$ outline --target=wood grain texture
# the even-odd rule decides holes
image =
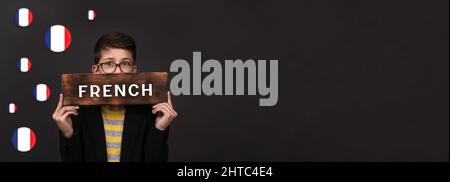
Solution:
[[[63,105],[131,105],[154,104],[163,102],[167,102],[167,72],[145,72],[141,73],[133,73],[111,74],[62,74],[62,91],[64,96]],[[140,94],[137,96],[131,96],[127,94],[125,97],[120,96],[116,97],[103,97],[102,92],[100,92],[100,97],[88,97],[89,93],[85,93],[86,97],[79,98],[79,85],[97,85],[101,87],[104,85],[120,85],[125,84],[127,88],[132,84],[143,85],[152,83],[152,96],[143,96]],[[115,93],[114,89],[110,89],[113,96]]]

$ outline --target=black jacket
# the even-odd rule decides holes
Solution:
[[[150,161],[163,162],[167,161],[168,155],[168,147],[167,142],[169,129],[162,131],[154,127],[156,115],[153,115],[151,106],[146,105],[144,106],[126,106],[120,158],[120,162],[133,162]],[[72,116],[72,120],[74,129],[74,133],[72,137],[68,139],[63,136],[60,131],[60,150],[62,161],[78,161],[103,162],[107,162],[105,135],[101,110],[100,106],[81,106],[78,110],[78,116]]]

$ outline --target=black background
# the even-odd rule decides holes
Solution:
[[[0,2],[0,79],[0,161],[59,161],[57,128],[51,119],[60,89],[60,74],[89,72],[93,61],[93,50],[95,42],[101,34],[111,31],[121,31],[132,35],[137,41],[139,71],[168,71],[172,61],[181,58],[192,62],[192,51],[202,51],[202,60],[213,59],[223,61],[227,59],[279,59],[279,100],[275,107],[258,107],[258,96],[174,96],[174,104],[179,116],[172,126],[169,141],[169,161],[449,161],[449,138],[448,51],[449,45],[448,0],[420,1],[414,0],[396,1],[384,0],[362,1],[353,0],[257,1],[176,1],[172,0],[150,1],[35,1],[4,1]],[[54,24],[63,24],[72,32],[72,43],[68,51],[57,53],[50,52],[44,45],[44,33]],[[37,146],[28,153],[19,153],[11,146],[11,135],[19,126],[28,126],[37,133]],[[33,24],[26,28],[21,28],[14,23],[15,11],[22,7],[30,8],[34,16]],[[52,94],[48,102],[37,102],[33,96],[33,87],[38,83],[46,83],[52,88]],[[29,57],[34,65],[29,73],[22,73],[17,70],[17,62],[20,57]],[[92,23],[86,20],[85,15],[88,9],[95,9],[98,17]],[[18,112],[10,115],[6,109],[11,101],[18,105]]]

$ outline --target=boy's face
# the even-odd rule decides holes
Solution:
[[[123,49],[115,48],[109,48],[101,51],[101,57],[98,64],[92,66],[92,73],[95,74],[103,74],[112,73],[116,74],[121,73],[136,73],[137,71],[137,66],[136,66],[131,52],[127,50]]]

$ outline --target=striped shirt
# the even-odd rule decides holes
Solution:
[[[102,112],[103,122],[105,134],[106,143],[107,159],[108,162],[120,162],[120,158],[122,138],[123,126],[125,114],[125,109],[115,111],[105,108],[107,107],[102,107]]]

